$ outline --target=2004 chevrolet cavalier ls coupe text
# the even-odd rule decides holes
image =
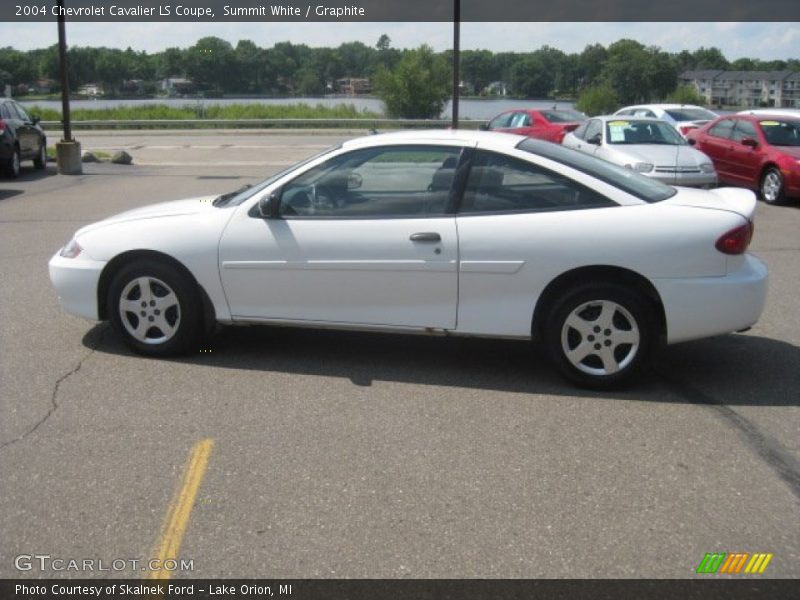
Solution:
[[[324,327],[541,339],[561,373],[579,384],[606,388],[628,379],[645,361],[656,342],[672,343],[746,329],[760,317],[766,295],[767,267],[745,252],[752,236],[755,199],[752,191],[728,188],[711,191],[670,187],[637,173],[551,143],[505,134],[459,131],[429,131],[377,135],[349,141],[290,168],[249,189],[215,198],[182,200],[133,210],[82,228],[50,261],[50,276],[67,311],[91,319],[107,320],[134,350],[149,355],[170,355],[191,350],[215,323],[259,322]]]

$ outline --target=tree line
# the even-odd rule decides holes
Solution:
[[[250,40],[240,40],[235,46],[218,37],[204,37],[192,46],[151,53],[100,47],[71,47],[68,51],[70,78],[72,89],[91,83],[100,84],[108,95],[122,95],[130,91],[130,81],[137,81],[136,93],[156,94],[159,80],[176,77],[192,80],[196,91],[211,95],[317,95],[332,91],[331,83],[342,78],[369,78],[375,82],[376,91],[386,100],[388,113],[406,116],[431,116],[449,95],[453,51],[435,52],[427,46],[415,49],[394,49],[388,36],[383,35],[372,47],[356,40],[332,48],[280,42],[267,49]],[[589,44],[580,52],[570,54],[546,45],[532,52],[492,52],[488,50],[464,50],[461,54],[461,75],[465,94],[483,95],[501,92],[517,98],[574,98],[590,93],[624,104],[663,99],[676,92],[679,74],[684,70],[705,69],[750,70],[800,70],[799,59],[763,61],[744,57],[730,62],[717,47],[672,53],[625,38],[609,45]],[[25,84],[42,79],[58,80],[58,47],[21,51],[9,47],[0,49],[0,86]],[[408,96],[421,96],[419,106]]]

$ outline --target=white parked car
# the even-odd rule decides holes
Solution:
[[[745,251],[751,238],[755,195],[744,189],[693,190],[672,188],[628,170],[548,142],[507,134],[455,130],[395,133],[354,139],[307,160],[239,193],[177,201],[136,209],[84,227],[49,261],[50,275],[64,309],[93,320],[110,320],[115,330],[138,353],[160,356],[190,351],[214,323],[256,323],[543,340],[555,364],[570,379],[586,386],[607,387],[623,382],[643,364],[657,342],[673,343],[745,329],[758,320],[765,300],[767,268]]]
[[[763,109],[751,109],[739,111],[739,114],[743,114],[759,116],[779,116],[796,118],[800,118],[800,109],[782,108],[765,108]]]
[[[699,106],[686,104],[647,104],[625,107],[615,112],[614,116],[648,117],[661,119],[671,123],[684,138],[687,133],[718,117],[719,115],[705,108]]]
[[[650,118],[629,118],[613,116],[593,117],[572,132],[566,134],[562,142],[565,146],[636,171],[670,185],[709,187],[717,184],[717,174],[711,159],[702,152],[694,148],[667,122]]]

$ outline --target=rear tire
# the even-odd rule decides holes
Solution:
[[[19,148],[15,146],[11,157],[9,160],[6,170],[7,174],[10,178],[16,178],[19,176],[21,167],[20,166],[20,160],[21,160]]]
[[[775,205],[779,205],[785,203],[785,189],[784,180],[780,170],[774,167],[770,167],[763,174],[760,186],[760,194],[762,199],[768,204]]]
[[[638,292],[617,284],[596,283],[583,285],[568,291],[549,313],[545,328],[545,342],[550,359],[565,377],[580,386],[595,389],[608,389],[621,386],[629,381],[647,361],[656,339],[657,332],[655,314],[651,304]]]
[[[202,334],[202,305],[200,293],[195,282],[183,272],[169,265],[153,260],[140,260],[123,267],[114,277],[108,291],[107,302],[107,313],[113,328],[134,351],[151,356],[170,356],[184,353],[196,347]]]

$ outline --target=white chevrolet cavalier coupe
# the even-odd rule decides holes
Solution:
[[[170,202],[129,211],[80,229],[49,263],[51,279],[66,310],[88,319],[107,320],[135,351],[160,357],[192,350],[216,323],[261,323],[542,340],[558,369],[575,383],[607,388],[628,379],[646,360],[654,346],[742,330],[757,322],[766,298],[767,268],[746,251],[753,232],[754,194],[748,190],[727,188],[710,191],[671,187],[637,173],[554,144],[507,134],[456,130],[381,134],[345,142],[238,193]]]

